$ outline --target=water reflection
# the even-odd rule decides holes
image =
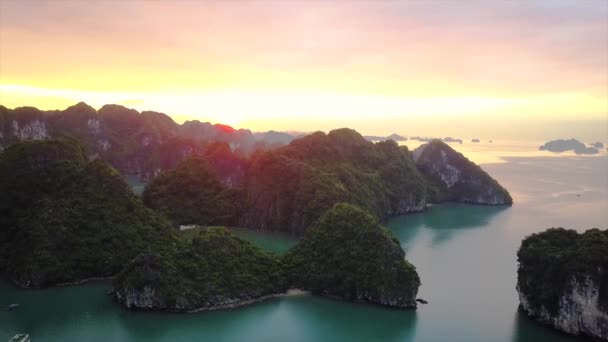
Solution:
[[[20,332],[26,332],[33,336],[48,335],[59,337],[68,332],[72,335],[78,335],[81,328],[91,321],[102,323],[112,321],[114,305],[106,292],[110,285],[106,282],[102,283],[90,284],[85,286],[54,288],[39,290],[27,289],[19,289],[2,278],[0,282],[0,306],[9,303],[19,303],[20,307],[16,310],[8,312],[4,310],[0,311],[0,340],[7,340],[13,335]],[[87,300],[74,300],[74,298],[81,298]]]
[[[425,212],[419,214],[399,216],[390,220],[387,225],[388,227],[404,245],[410,245],[419,233],[421,229],[425,228],[430,230],[432,234],[431,246],[436,246],[444,243],[463,231],[484,227],[491,221],[493,217],[501,212],[511,209],[507,206],[486,206],[451,203],[434,206]]]
[[[411,310],[394,310],[367,305],[347,303],[319,297],[303,296],[267,301],[235,310],[189,314],[176,314],[141,312],[122,312],[120,318],[124,340],[169,341],[310,341],[332,340],[341,341],[355,340],[362,341],[413,341],[415,337],[416,312]]]
[[[22,305],[15,311],[0,311],[0,341],[7,340],[16,333],[27,332],[37,341],[212,341],[354,341],[414,341],[416,334],[416,310],[395,310],[369,305],[348,303],[319,297],[305,296],[276,299],[233,310],[192,314],[129,311],[112,302],[106,292],[110,285],[106,282],[85,285],[77,287],[30,290],[18,289],[2,279],[0,285],[0,304],[16,302]]]
[[[298,335],[290,334],[291,338],[298,336],[297,340],[308,341],[315,341],[328,340],[329,335],[335,341],[413,341],[416,336],[417,314],[415,310],[397,310],[362,304],[357,304],[316,297],[300,297],[281,302],[284,311],[276,312],[290,321],[293,327],[298,327]]]

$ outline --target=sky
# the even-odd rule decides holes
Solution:
[[[541,138],[575,137],[608,141],[608,0],[474,1],[379,1],[350,0],[331,1],[309,0],[263,1],[132,1],[0,0],[0,104],[10,108],[27,105],[45,109],[62,109],[81,100],[97,108],[107,103],[116,103],[140,110],[155,110],[169,114],[178,122],[197,119],[257,130],[325,130],[347,126],[368,134],[445,135],[516,138],[520,136]]]

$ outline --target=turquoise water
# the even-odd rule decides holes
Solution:
[[[22,306],[12,312],[0,311],[0,341],[7,340],[15,333],[28,332],[35,341],[343,341],[548,341],[566,342],[579,340],[538,325],[519,312],[516,290],[516,251],[524,236],[556,225],[581,230],[591,227],[608,228],[608,157],[595,158],[575,157],[549,158],[509,158],[506,163],[482,165],[510,191],[516,202],[515,206],[505,208],[449,204],[436,206],[424,213],[393,218],[386,224],[401,241],[411,262],[416,265],[422,281],[419,296],[430,302],[414,311],[402,311],[307,296],[277,299],[230,311],[183,314],[130,312],[113,303],[106,293],[110,283],[96,283],[77,287],[30,290],[18,289],[6,282],[0,282],[0,306],[18,302]],[[285,251],[295,241],[287,236],[244,231],[237,234],[275,252]]]
[[[230,228],[231,232],[235,235],[254,243],[259,246],[263,247],[266,250],[278,254],[284,254],[291,247],[297,243],[297,241],[294,237],[287,234],[277,233],[261,233],[257,231],[242,229]]]

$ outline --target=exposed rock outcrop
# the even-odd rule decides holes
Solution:
[[[262,133],[256,136],[250,131],[245,129],[237,130],[225,125],[194,121],[188,121],[181,125],[176,123],[166,114],[149,111],[140,112],[118,105],[106,105],[97,110],[81,102],[64,110],[42,111],[32,107],[22,107],[11,109],[0,106],[0,151],[17,142],[28,140],[39,140],[68,136],[76,138],[82,142],[90,155],[94,155],[108,162],[124,174],[136,176],[145,183],[161,170],[173,168],[178,162],[191,155],[204,152],[209,142],[224,143],[239,155],[250,155],[254,150],[267,146],[278,147],[286,144],[291,140],[287,134],[276,132]]]
[[[608,340],[608,231],[593,229],[581,234],[571,230],[553,228],[541,233],[535,234],[525,239],[518,253],[519,264],[517,289],[522,309],[531,317],[538,321],[570,334],[584,335],[603,340]]]
[[[524,311],[530,316],[540,322],[554,327],[569,334],[590,336],[608,341],[608,312],[602,311],[599,307],[599,299],[600,287],[598,283],[589,277],[585,277],[581,280],[571,277],[566,287],[570,289],[559,298],[558,312],[555,314],[550,313],[545,307],[537,308],[530,304],[525,294],[518,289],[520,303]]]
[[[513,203],[510,194],[501,185],[478,166],[440,140],[434,140],[426,144],[422,145],[413,151],[413,157],[419,169],[436,187],[435,201],[452,201],[477,204],[492,205],[508,205]]]
[[[354,130],[344,128],[334,130],[328,133],[318,132],[295,140],[285,147],[257,155],[251,160],[245,188],[246,208],[239,225],[262,230],[281,230],[296,234],[302,233],[326,211],[339,202],[353,203],[371,212],[379,219],[384,219],[390,216],[423,210],[428,202],[427,182],[417,169],[406,147],[401,147],[391,140],[374,143],[367,141]]]

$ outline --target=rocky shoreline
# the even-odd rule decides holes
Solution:
[[[518,253],[519,263],[517,289],[521,308],[526,314],[540,323],[550,326],[557,330],[573,335],[586,336],[608,342],[608,294],[606,290],[608,275],[605,268],[608,263],[608,230],[590,229],[582,233],[561,228],[552,228],[543,232],[534,234],[524,239]]]
[[[49,286],[32,286],[19,281],[12,276],[7,274],[1,274],[0,277],[7,279],[11,283],[16,286],[23,289],[39,289],[61,287],[69,287],[82,285],[87,283],[107,281],[112,280],[115,276],[99,277],[91,277],[78,280],[70,282],[56,283]]]
[[[517,289],[520,302],[520,307],[528,316],[544,325],[554,328],[568,334],[578,336],[582,335],[601,340],[608,341],[608,313],[604,312],[598,307],[599,285],[588,277],[583,280],[571,279],[568,286],[569,290],[562,295],[559,300],[559,308],[557,314],[551,313],[546,307],[535,308],[527,297],[518,287]]]
[[[55,284],[54,286],[57,287],[68,287],[82,285],[88,283],[94,282],[98,282],[111,280],[115,277],[113,276],[109,276],[105,277],[91,277],[71,282],[67,282]]]
[[[312,295],[309,291],[298,289],[290,289],[283,293],[280,293],[267,295],[257,298],[245,300],[241,300],[226,304],[211,306],[202,307],[187,311],[184,312],[188,313],[195,313],[200,312],[213,311],[230,310],[258,303],[273,299],[282,298],[304,296]]]

